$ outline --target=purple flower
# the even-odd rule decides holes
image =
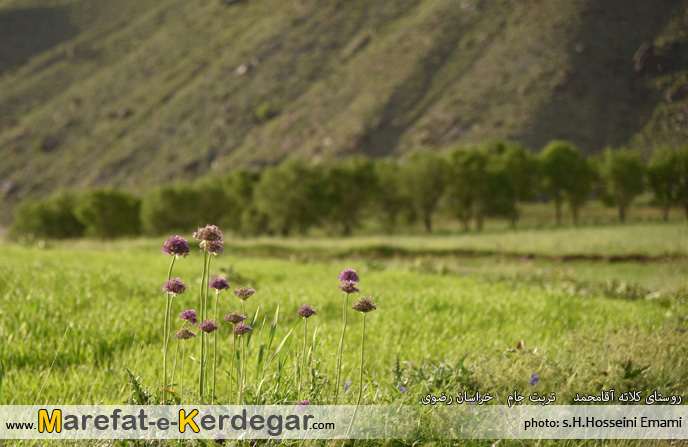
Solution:
[[[162,252],[177,257],[181,256],[185,257],[190,253],[190,248],[187,241],[183,238],[177,235],[175,236],[171,236],[164,244],[162,248]]]
[[[355,270],[351,269],[344,269],[346,270],[342,270],[339,276],[339,281],[342,282],[352,282],[357,283],[361,280],[360,279]]]
[[[405,386],[403,385],[399,385],[398,388],[401,393],[405,393],[407,390]]]
[[[307,399],[302,401],[297,401],[296,405],[299,406],[309,405],[310,404],[310,400]]]
[[[182,294],[186,292],[186,287],[184,283],[178,278],[173,278],[168,281],[164,284],[162,288],[163,292],[169,293],[173,296],[178,294]]]
[[[303,304],[299,310],[296,313],[304,318],[308,318],[311,316],[316,314],[316,312],[314,308],[305,304]]]
[[[223,317],[225,320],[234,325],[235,324],[240,323],[246,319],[246,316],[240,314],[236,311],[233,311],[233,312]]]
[[[207,248],[208,253],[210,253],[214,255],[221,254],[224,252],[223,243],[222,241],[202,241],[200,245],[201,247],[206,246]]]
[[[535,376],[535,373],[532,373],[530,376],[532,380],[529,383],[530,386],[533,387],[539,382],[539,377]]]
[[[181,327],[174,335],[175,338],[181,340],[187,340],[197,336],[190,329],[186,327]]]
[[[372,297],[367,297],[363,296],[358,300],[353,303],[352,309],[360,312],[365,313],[376,310],[377,306],[374,301]]]
[[[345,391],[348,392],[350,387],[352,383],[350,380],[346,380],[348,381],[345,381],[344,386]]]
[[[189,310],[185,310],[180,313],[180,318],[189,322],[194,325],[198,323],[196,310],[190,309]]]
[[[209,284],[209,288],[211,288],[215,289],[218,294],[221,290],[229,289],[230,288],[229,284],[226,280],[226,279],[219,277],[212,279]]]
[[[257,292],[253,289],[247,286],[244,286],[234,290],[234,294],[240,299],[243,301],[245,301],[249,298],[254,294]]]
[[[223,248],[222,233],[217,226],[211,225],[207,225],[206,227],[198,228],[198,231],[193,233],[193,237],[201,241],[200,245],[201,249],[205,248],[207,252],[215,255],[223,253],[224,249]]]
[[[198,228],[198,231],[193,233],[193,237],[199,240],[204,241],[222,241],[222,233],[217,226],[213,225],[207,225],[207,226]]]
[[[348,281],[341,285],[340,284],[339,289],[345,293],[348,294],[354,293],[358,293],[359,289],[356,287],[357,283],[353,281]]]
[[[248,326],[243,323],[244,322],[240,322],[234,326],[234,331],[233,329],[234,334],[235,334],[239,336],[246,334],[252,331],[254,329],[250,326]]]
[[[199,329],[200,329],[204,332],[208,333],[212,333],[213,332],[219,328],[219,325],[212,319],[207,319],[199,325]]]

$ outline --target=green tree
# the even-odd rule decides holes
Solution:
[[[136,235],[140,233],[140,199],[124,192],[113,190],[93,190],[82,197],[75,211],[78,219],[86,228],[86,233],[93,236],[104,238],[115,238],[115,237]]]
[[[624,223],[628,207],[636,196],[643,192],[644,185],[645,165],[641,157],[636,153],[632,152],[626,148],[615,149],[607,148],[602,155],[600,167],[600,177],[608,193],[617,207],[618,211],[619,220]]]
[[[397,223],[400,214],[409,207],[409,200],[407,195],[403,192],[399,166],[395,161],[388,159],[378,159],[375,163],[374,168],[378,186],[373,205],[377,212],[382,227],[386,233],[392,234]]]
[[[491,200],[490,209],[490,214],[507,217],[514,229],[519,217],[519,203],[533,198],[536,190],[538,179],[538,165],[531,153],[521,145],[500,141],[499,142],[487,144],[488,160],[489,193],[487,198]]]
[[[260,180],[255,186],[254,197],[257,211],[266,217],[269,231],[276,232],[284,236],[295,230],[303,234],[322,219],[323,213],[323,202],[321,178],[320,171],[310,166],[300,159],[291,157],[277,166],[267,168],[263,173]]]
[[[678,158],[676,152],[669,146],[664,146],[654,151],[649,163],[648,172],[649,183],[654,193],[656,198],[660,203],[662,207],[664,221],[668,221],[671,207],[676,203],[677,199],[679,180]]]
[[[239,219],[237,215],[238,209],[238,204],[219,178],[206,178],[194,184],[193,189],[197,197],[197,201],[193,210],[194,217],[196,221],[196,226],[202,226],[214,223],[222,228],[235,230],[239,229],[236,223]]]
[[[243,169],[236,169],[221,179],[221,183],[233,207],[227,215],[225,219],[225,225],[230,229],[246,234],[259,234],[268,232],[267,217],[257,210],[253,199],[255,187],[260,180],[260,173]]]
[[[568,201],[573,217],[574,223],[577,223],[580,209],[587,199],[591,191],[594,178],[594,172],[586,159],[574,144],[564,141],[555,140],[549,143],[542,151],[539,156],[543,186],[544,191],[550,195],[555,204],[557,225],[561,225],[562,217],[562,206],[565,200]]]
[[[688,144],[685,144],[676,150],[677,168],[678,174],[677,201],[684,209],[686,217],[688,219]]]
[[[466,232],[469,228],[470,220],[475,218],[477,230],[481,228],[487,209],[487,202],[490,191],[490,179],[488,173],[488,159],[486,151],[472,148],[463,150],[459,149],[452,151],[449,155],[447,182],[447,202],[453,213],[462,223]]]
[[[206,179],[194,185],[184,184],[165,186],[153,190],[144,196],[141,205],[141,221],[144,232],[153,235],[159,235],[171,232],[181,232],[211,223],[216,224],[224,228],[229,228],[229,224],[234,222],[232,216],[236,206],[221,182],[216,179]]]
[[[346,236],[350,235],[353,229],[359,222],[362,214],[369,205],[372,199],[377,193],[377,180],[374,165],[370,159],[363,157],[351,157],[344,159],[335,159],[328,163],[323,181],[324,186],[328,221],[332,224],[341,227],[341,233]]]
[[[427,233],[432,232],[432,217],[444,192],[446,181],[446,162],[441,156],[429,151],[423,150],[414,152],[408,158],[402,169],[402,180],[411,203],[422,219]]]
[[[188,184],[162,186],[149,192],[143,197],[141,205],[141,220],[144,233],[152,235],[160,235],[170,232],[183,232],[204,224],[198,218],[196,206],[199,196],[198,191]]]

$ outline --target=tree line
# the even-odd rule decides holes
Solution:
[[[89,236],[107,238],[145,234],[154,235],[164,234],[211,222],[240,234],[304,234],[314,227],[324,227],[348,236],[365,218],[375,217],[385,232],[391,233],[401,225],[420,221],[428,232],[432,231],[434,217],[440,207],[453,215],[465,229],[481,230],[487,218],[502,218],[517,226],[523,203],[536,200],[553,202],[557,224],[561,224],[566,206],[577,224],[582,206],[592,198],[617,207],[619,220],[623,222],[634,199],[649,187],[652,191],[666,221],[672,206],[681,205],[688,218],[688,146],[658,148],[647,163],[636,153],[625,148],[607,149],[600,154],[587,157],[571,142],[553,140],[536,156],[520,144],[498,141],[474,148],[453,150],[445,154],[424,150],[413,152],[401,161],[352,157],[315,164],[301,158],[289,158],[277,165],[267,167],[260,172],[238,169],[220,177],[205,178],[193,184],[176,184],[161,186],[140,197],[123,191],[99,189],[80,193],[62,191],[41,200],[27,200],[17,205],[9,233],[11,237],[66,238]]]

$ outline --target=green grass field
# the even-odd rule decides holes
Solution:
[[[346,239],[325,237],[316,239],[292,238],[279,239],[273,238],[261,238],[232,242],[232,246],[250,251],[262,248],[286,249],[291,252],[296,251],[353,254],[380,251],[384,253],[385,248],[405,253],[451,254],[455,252],[475,252],[479,254],[503,254],[555,256],[580,255],[618,256],[635,254],[653,256],[688,254],[688,226],[683,220],[664,224],[652,223],[639,223],[622,226],[615,225],[599,227],[534,229],[526,229],[518,231],[502,231],[432,236],[364,236]]]
[[[428,392],[488,391],[504,397],[515,390],[528,392],[531,373],[541,378],[535,390],[557,393],[557,404],[570,404],[575,393],[597,393],[604,389],[629,390],[636,389],[688,396],[686,293],[686,262],[681,260],[644,262],[564,261],[537,258],[525,260],[497,255],[467,258],[433,254],[433,250],[492,249],[499,244],[503,252],[555,254],[578,253],[611,253],[686,254],[686,226],[672,223],[591,229],[536,231],[460,236],[293,240],[225,241],[241,249],[212,259],[210,276],[225,275],[233,287],[249,283],[258,292],[246,302],[249,316],[259,308],[256,328],[249,349],[248,403],[291,404],[298,399],[294,373],[302,345],[303,323],[299,323],[266,373],[267,379],[259,400],[255,389],[260,373],[256,361],[261,343],[267,345],[269,328],[278,305],[280,312],[275,338],[264,358],[269,358],[298,319],[295,312],[302,303],[314,305],[318,313],[309,320],[309,343],[315,339],[311,379],[302,394],[316,404],[332,403],[337,349],[341,328],[342,295],[336,278],[342,268],[355,268],[361,276],[361,294],[374,296],[379,308],[367,316],[363,403],[416,402]],[[0,272],[0,357],[4,367],[1,404],[116,404],[128,400],[132,392],[125,369],[129,368],[152,393],[157,393],[161,375],[161,348],[164,296],[161,290],[171,258],[159,252],[165,238],[104,243],[80,241],[38,248],[3,245]],[[350,310],[341,382],[353,381],[339,402],[354,403],[358,392],[359,345],[362,316]],[[173,273],[187,282],[188,292],[174,300],[175,330],[180,310],[197,308],[202,259],[195,249],[188,258],[178,260]],[[218,336],[218,401],[227,403],[228,371],[232,341],[229,325],[223,321]],[[418,252],[413,256],[373,256],[362,249],[384,241]],[[198,365],[187,357],[184,401],[196,400]],[[219,302],[221,316],[241,306],[234,294],[223,293]],[[293,251],[291,256],[272,257],[261,248],[266,244]],[[188,356],[198,357],[198,339],[188,340]],[[179,364],[173,389],[179,393]],[[268,321],[261,337],[260,330],[264,317]],[[284,364],[278,385],[278,365]],[[342,255],[355,246],[355,254]]]

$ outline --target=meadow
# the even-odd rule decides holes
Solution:
[[[293,404],[305,397],[314,405],[333,402],[343,297],[337,277],[342,269],[353,268],[359,272],[361,295],[373,295],[379,308],[367,316],[363,404],[416,403],[429,392],[487,391],[503,398],[515,391],[557,392],[557,404],[571,404],[576,393],[597,393],[601,390],[646,390],[688,397],[686,287],[688,236],[684,222],[639,223],[622,226],[486,232],[479,235],[457,235],[290,239],[225,240],[225,253],[211,259],[210,277],[224,276],[233,288],[248,284],[258,292],[245,302],[249,320],[257,313],[249,349],[247,403]],[[1,404],[114,404],[132,401],[132,381],[126,370],[130,370],[146,393],[158,397],[161,373],[161,331],[166,299],[161,291],[171,259],[159,251],[166,237],[102,242],[84,240],[26,246],[3,244],[0,267],[0,358],[4,367]],[[342,374],[339,403],[355,404],[357,396],[362,316],[350,310],[345,341]],[[203,259],[190,235],[191,255],[176,261],[173,274],[186,282],[189,291],[174,301],[172,330],[179,327],[178,313],[197,306]],[[231,326],[219,317],[217,402],[227,402],[232,341]],[[312,360],[300,398],[295,384],[304,326],[296,312],[303,303],[314,306],[318,313],[309,319],[309,345],[313,343]],[[188,340],[184,402],[196,400],[198,341]],[[241,302],[230,291],[219,294],[220,316],[241,308]],[[287,340],[266,369],[266,379],[259,395],[257,388],[262,371],[283,340]],[[638,254],[662,256],[643,261],[625,256]],[[171,389],[179,395],[179,365]],[[591,255],[571,262],[564,254]],[[279,307],[273,342],[269,333]],[[533,374],[540,380],[530,386]]]

